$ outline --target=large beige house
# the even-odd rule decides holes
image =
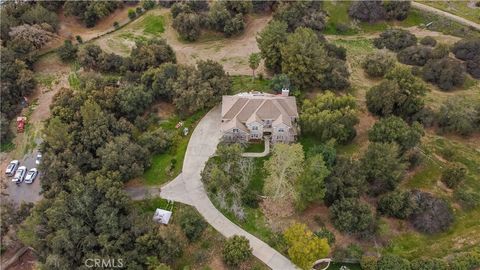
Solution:
[[[252,140],[257,140],[270,139],[272,143],[279,142],[289,143],[295,141],[299,132],[297,123],[298,115],[295,97],[288,95],[289,91],[285,88],[280,95],[276,95],[264,93],[256,92],[241,93],[236,95],[223,96],[222,101],[222,118],[221,129],[223,133],[223,139],[227,141],[235,141],[244,142]]]

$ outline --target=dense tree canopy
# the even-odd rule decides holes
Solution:
[[[341,231],[346,233],[359,235],[365,237],[371,236],[375,229],[375,219],[370,208],[368,204],[359,201],[359,200],[352,198],[347,199],[339,200],[334,203],[330,208],[331,218],[335,227]]]
[[[274,14],[274,19],[276,20],[285,22],[287,24],[289,32],[294,32],[297,28],[302,27],[309,28],[315,31],[322,31],[325,27],[326,21],[326,17],[325,13],[322,9],[322,1],[315,1],[309,0],[307,1],[281,1],[279,5]]]
[[[307,158],[305,168],[303,173],[299,181],[299,196],[300,206],[302,206],[315,201],[320,201],[324,198],[325,194],[325,186],[324,179],[331,173],[327,167],[321,154],[317,154]]]
[[[375,196],[385,192],[394,190],[403,177],[406,166],[402,161],[399,154],[399,148],[397,144],[393,143],[370,143],[366,152],[362,159],[362,169],[363,169],[367,180],[371,185],[369,192]]]
[[[386,12],[383,6],[381,1],[354,1],[349,8],[348,12],[350,17],[357,19],[361,21],[373,23],[382,20],[386,18]]]
[[[331,171],[332,172],[325,180],[326,191],[325,196],[325,201],[327,205],[330,205],[336,201],[348,198],[359,198],[367,189],[367,184],[361,168],[361,162],[345,157],[339,157],[336,161]]]
[[[301,27],[296,29],[294,33],[288,36],[286,42],[281,48],[282,72],[288,76],[294,85],[306,89],[320,85],[326,78],[326,72],[329,67],[328,57],[326,52],[313,30]]]
[[[98,1],[89,0],[85,1],[66,1],[63,7],[65,14],[78,17],[82,21],[84,22],[87,27],[92,27],[102,18],[106,17],[116,9],[122,6],[122,2],[116,1]]]
[[[379,85],[373,87],[367,92],[366,97],[367,107],[369,111],[378,116],[384,116],[395,115],[407,120],[417,113],[423,108],[424,104],[422,97],[426,94],[427,89],[423,83],[411,73],[408,68],[401,67],[397,67],[386,74],[386,80],[382,81]]]
[[[377,209],[381,214],[402,219],[408,218],[416,209],[416,203],[411,196],[410,192],[398,191],[393,191],[395,192],[388,193],[381,197],[378,203]]]
[[[286,42],[287,36],[287,24],[281,21],[273,20],[259,33],[256,39],[262,56],[265,60],[265,65],[267,68],[277,72],[281,70],[281,65],[282,61],[281,54],[281,46]]]
[[[264,191],[266,195],[271,197],[273,200],[277,201],[293,199],[297,199],[298,193],[295,187],[303,171],[302,165],[304,161],[304,155],[302,145],[298,144],[286,145],[288,144],[276,144],[273,149],[271,157],[263,164],[267,173],[267,177],[265,181]]]
[[[195,13],[185,13],[180,14],[174,18],[172,25],[179,34],[181,38],[190,41],[194,41],[198,39],[200,35],[201,31],[201,27],[200,23],[201,19],[199,15]]]
[[[354,127],[359,121],[356,115],[356,106],[354,97],[349,95],[341,96],[337,96],[333,93],[328,91],[324,94],[320,94],[313,100],[305,100],[300,117],[303,131],[308,134],[312,134],[317,136],[317,138],[325,142],[331,139],[335,139],[338,143],[347,143],[355,137],[356,133]]]
[[[420,143],[420,140],[424,133],[421,125],[416,122],[410,127],[405,121],[398,117],[392,116],[391,117],[383,118],[376,122],[372,128],[368,133],[369,140],[372,142],[383,142],[390,143],[394,142],[398,144],[402,152],[406,151]]]

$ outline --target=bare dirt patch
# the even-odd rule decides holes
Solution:
[[[128,55],[131,49],[135,44],[135,38],[149,38],[157,36],[165,38],[175,51],[178,63],[184,64],[193,65],[199,60],[205,60],[210,59],[221,63],[226,71],[232,75],[251,75],[251,70],[248,65],[248,58],[251,53],[259,52],[256,40],[257,33],[263,29],[271,19],[271,15],[255,16],[248,16],[244,33],[238,36],[229,38],[225,38],[217,33],[205,32],[199,41],[188,43],[180,40],[176,31],[171,24],[170,12],[166,9],[154,9],[144,14],[149,15],[165,16],[165,32],[159,35],[149,35],[145,34],[141,18],[115,33],[109,34],[95,41],[103,50],[123,55]],[[266,73],[262,63],[256,73]]]

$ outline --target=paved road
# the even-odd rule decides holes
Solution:
[[[434,13],[438,15],[446,17],[462,24],[468,26],[470,26],[480,31],[480,24],[471,21],[467,19],[461,17],[441,10],[418,2],[412,1],[412,7],[419,9],[423,11]]]
[[[217,145],[221,137],[220,128],[220,107],[218,106],[208,113],[199,123],[193,132],[188,145],[184,162],[182,174],[174,180],[163,187],[161,191],[161,197],[193,205],[213,227],[226,237],[234,235],[242,235],[248,238],[253,251],[253,254],[271,268],[284,270],[297,269],[291,261],[259,239],[252,235],[233,223],[217,210],[208,197],[201,181],[201,173],[207,160],[215,153]]]

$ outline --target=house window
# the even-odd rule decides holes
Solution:
[[[277,136],[277,140],[283,140],[283,136]]]
[[[233,133],[238,133],[239,131],[239,129],[235,129],[237,128],[233,129]]]
[[[258,126],[252,126],[252,130],[258,130]]]
[[[282,128],[280,128],[279,127],[278,132],[284,132],[284,129]]]

